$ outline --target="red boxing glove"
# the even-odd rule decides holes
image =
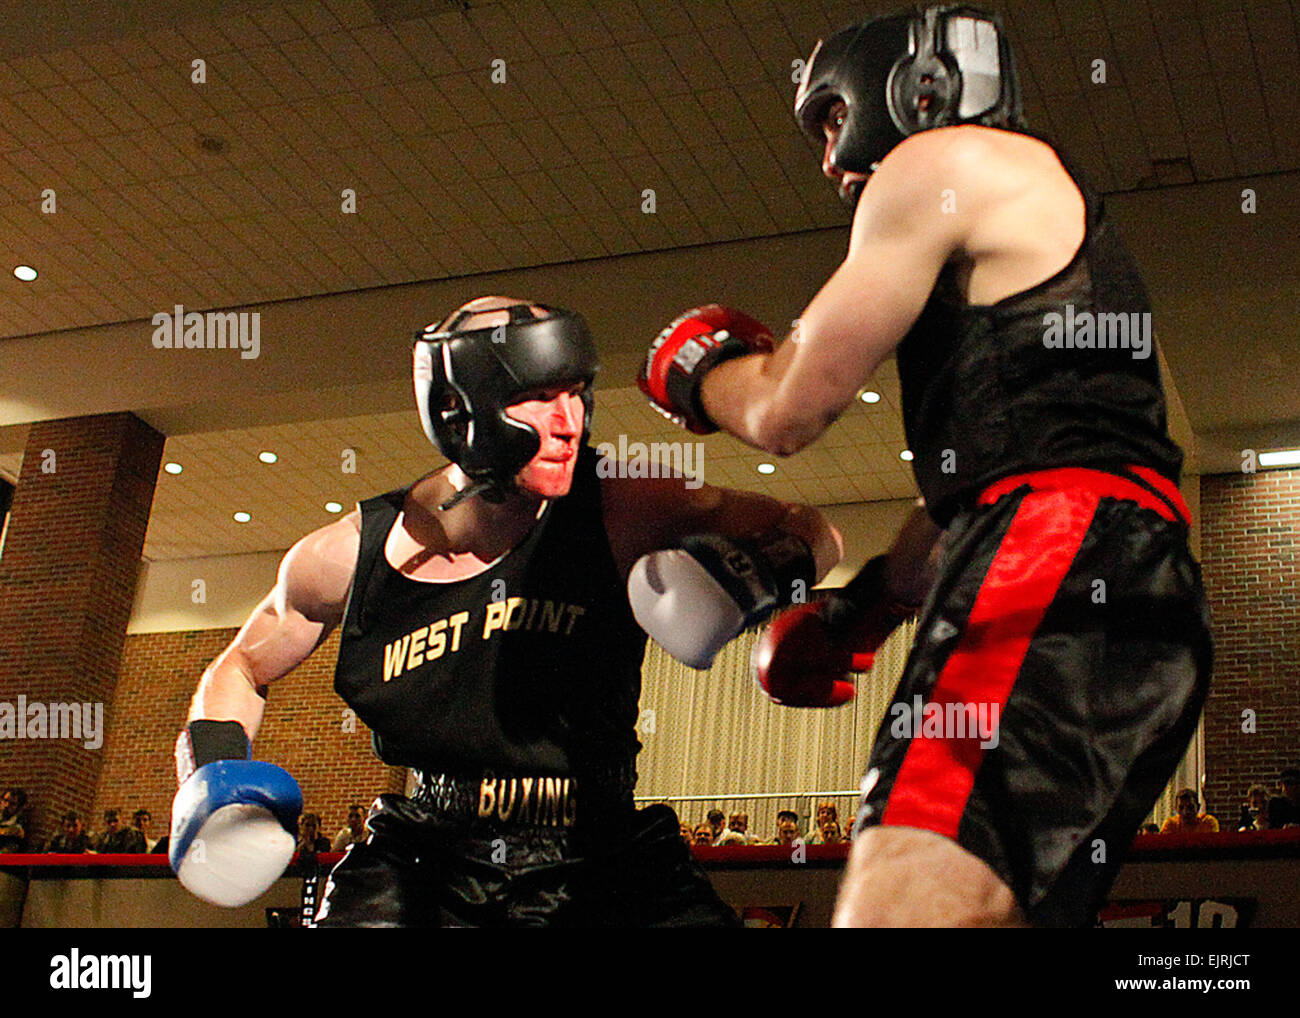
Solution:
[[[697,434],[709,434],[718,430],[705,411],[700,400],[700,386],[706,373],[722,361],[752,353],[771,353],[775,344],[773,335],[762,323],[741,312],[714,303],[684,312],[663,330],[651,345],[638,376],[638,385],[654,407],[670,419]]]
[[[851,700],[855,694],[851,673],[870,670],[875,653],[899,624],[915,612],[886,600],[884,580],[885,558],[881,556],[868,562],[847,586],[823,601],[797,606],[776,616],[761,635],[753,654],[752,662],[758,684],[771,699],[786,706],[813,707],[837,707]]]

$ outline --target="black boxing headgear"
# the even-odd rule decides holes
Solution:
[[[795,115],[804,131],[820,144],[826,144],[822,126],[831,107],[841,100],[846,106],[844,123],[830,156],[834,165],[844,171],[870,174],[894,147],[913,134],[929,129],[967,123],[1023,130],[1020,90],[1011,49],[997,16],[968,5],[929,7],[912,13],[876,18],[844,29],[818,43],[805,67],[795,100]]]
[[[477,310],[462,309],[450,318],[415,334],[414,387],[421,423],[428,438],[473,481],[453,503],[476,492],[497,501],[512,489],[514,476],[538,453],[542,439],[534,428],[507,415],[506,408],[530,392],[586,382],[581,398],[585,408],[583,439],[589,431],[594,403],[591,384],[598,367],[596,348],[582,316],[564,309],[521,303],[499,308]],[[460,329],[468,318],[494,311],[507,311],[508,322],[485,328]]]

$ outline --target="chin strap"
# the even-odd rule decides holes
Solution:
[[[482,495],[486,501],[499,502],[504,501],[512,485],[504,487],[493,478],[472,483],[465,488],[458,491],[439,506],[439,511],[447,511],[471,497],[478,495]]]

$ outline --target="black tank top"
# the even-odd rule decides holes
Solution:
[[[922,314],[898,348],[904,422],[916,479],[932,516],[943,527],[993,481],[1015,473],[1064,466],[1120,467],[1125,464],[1148,466],[1177,483],[1183,454],[1167,434],[1165,403],[1150,325],[1150,303],[1134,262],[1105,211],[1104,204],[1058,151],[1058,157],[1082,194],[1086,207],[1086,236],[1072,261],[1051,279],[986,307],[965,304],[954,265],[945,267]],[[1144,335],[1147,356],[1139,356]]]
[[[376,751],[386,763],[442,772],[586,775],[630,770],[639,746],[635,732],[646,635],[636,624],[605,533],[595,450],[583,447],[569,495],[552,501],[522,543],[477,577],[446,583],[417,581],[402,575],[388,563],[383,548],[410,487],[361,502],[360,552],[345,617],[335,675],[335,689],[372,730]]]

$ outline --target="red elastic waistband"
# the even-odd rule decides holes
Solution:
[[[1132,465],[1122,468],[1141,479],[1142,483],[1104,470],[1074,467],[1029,472],[1005,477],[984,490],[977,499],[978,504],[990,505],[1006,494],[1026,486],[1034,490],[1083,490],[1100,497],[1111,497],[1131,501],[1156,512],[1169,521],[1179,520],[1190,526],[1190,513],[1177,486],[1168,479],[1147,467]]]

